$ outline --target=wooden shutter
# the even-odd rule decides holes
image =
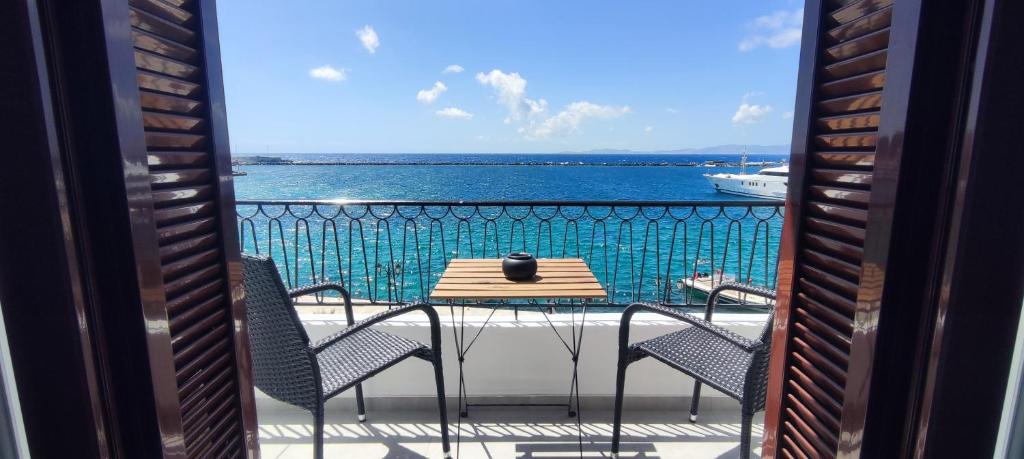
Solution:
[[[820,0],[806,3],[794,130],[791,173],[779,272],[779,308],[774,336],[763,457],[800,458],[856,457],[862,438],[886,265],[892,218],[893,197],[898,174],[914,48],[916,0]]]
[[[157,240],[164,291],[170,350],[174,374],[174,385],[180,417],[181,442],[165,443],[165,455],[194,457],[238,457],[255,448],[255,424],[241,296],[238,247],[234,224],[234,197],[232,191],[214,0],[130,0],[130,22],[146,147]]]

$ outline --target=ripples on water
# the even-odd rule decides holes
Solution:
[[[374,200],[488,201],[562,200],[567,201],[722,201],[750,200],[714,192],[701,174],[708,172],[739,172],[738,168],[658,166],[425,165],[410,162],[461,160],[467,162],[577,161],[606,164],[618,161],[637,161],[638,155],[344,155],[346,161],[380,162],[382,157],[399,165],[323,165],[239,166],[249,175],[234,177],[237,200],[325,199]],[[408,222],[392,217],[390,233],[368,220],[361,235],[355,234],[351,258],[348,252],[348,222],[339,220],[337,229],[342,251],[329,249],[322,259],[324,220],[315,216],[309,222],[311,236],[307,242],[304,226],[295,227],[295,219],[283,218],[281,228],[286,243],[281,244],[281,233],[274,229],[275,259],[282,265],[282,244],[287,252],[294,283],[308,283],[314,266],[319,277],[346,278],[355,297],[386,300],[388,283],[375,277],[378,268],[397,264],[404,273],[401,300],[421,299],[438,277],[443,260],[455,255],[492,256],[495,250],[506,252],[510,243],[511,218],[496,222],[500,241],[482,241],[483,218],[477,217],[472,231],[476,237],[471,246],[453,218],[443,224],[447,248],[427,244],[431,228],[427,217]],[[664,288],[662,275],[671,256],[673,260],[671,278],[709,269],[707,257],[712,246],[717,250],[715,265],[720,266],[728,232],[727,219],[715,220],[715,241],[700,240],[700,222],[685,223],[688,233],[685,242],[679,226],[673,242],[674,220],[657,220],[659,231],[645,237],[646,220],[622,227],[635,234],[620,233],[619,221],[612,221],[593,238],[594,222],[584,219],[579,224],[580,240],[565,240],[566,226],[562,218],[543,230],[544,242],[537,246],[537,220],[529,220],[516,238],[514,250],[521,245],[544,256],[585,256],[598,277],[620,303],[657,296]],[[767,254],[763,227],[756,244],[763,249],[752,251],[756,221],[746,218],[740,232],[731,235],[731,248],[743,243],[743,251],[724,256],[726,274],[751,275],[757,284],[772,284],[782,218],[772,218],[768,228]],[[243,241],[246,251],[254,251],[253,234],[263,254],[269,250],[268,222],[256,220]],[[709,159],[737,161],[737,156],[709,155],[644,155],[639,157],[652,162],[702,162]],[[420,255],[400,252],[403,239],[411,238],[413,226],[419,231]],[[647,247],[646,273],[641,279],[638,272],[643,248]],[[782,156],[753,157],[749,160],[781,160]],[[422,265],[428,258],[433,262],[428,276]],[[631,248],[635,255],[632,261],[626,256]],[[300,159],[325,160],[321,158],[292,156]],[[662,274],[650,269],[658,265]]]

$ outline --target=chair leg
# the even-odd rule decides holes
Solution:
[[[612,458],[617,458],[619,453],[622,411],[624,392],[624,387],[626,371],[628,364],[624,355],[620,354],[619,360],[617,366],[616,389],[613,424],[611,455]]]
[[[359,422],[366,422],[365,407],[362,387],[361,383],[356,385],[356,393],[357,413]]]
[[[321,404],[319,408],[313,413],[314,417],[314,459],[324,459],[324,409],[325,407]]]
[[[443,453],[446,459],[451,458],[449,437],[447,409],[444,384],[443,371],[440,353],[436,352],[433,358],[433,364],[435,376],[438,404],[439,404],[440,424],[442,436]]]
[[[700,381],[695,381],[694,387],[691,400],[689,422],[696,422],[698,417],[699,403],[700,395],[702,384]]]
[[[740,459],[749,459],[750,455],[751,443],[752,425],[753,415],[744,413],[741,419],[741,431],[740,454]]]

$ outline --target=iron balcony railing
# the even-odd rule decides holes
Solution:
[[[784,205],[768,201],[582,202],[524,201],[472,202],[244,200],[236,202],[240,241],[243,252],[273,256],[290,287],[327,279],[342,282],[355,298],[377,303],[424,301],[452,258],[497,258],[512,252],[530,252],[539,257],[582,257],[608,292],[608,307],[643,301],[678,306],[702,304],[710,287],[728,279],[774,289]]]

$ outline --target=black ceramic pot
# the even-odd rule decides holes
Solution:
[[[528,280],[533,278],[537,271],[537,260],[531,254],[525,253],[511,253],[503,259],[502,266],[503,273],[506,278],[510,280]]]

